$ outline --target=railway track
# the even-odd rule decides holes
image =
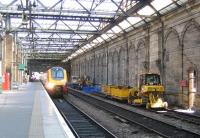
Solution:
[[[144,115],[140,114],[134,112],[112,104],[111,103],[97,97],[92,96],[73,89],[69,89],[69,92],[77,97],[78,97],[91,104],[97,107],[105,110],[123,118],[127,120],[132,123],[137,124],[143,127],[160,135],[164,137],[179,137],[183,138],[194,137],[200,137],[200,134],[192,132],[191,132],[188,130],[186,130],[165,122],[160,121],[162,120],[157,120],[153,118],[148,117]]]
[[[200,117],[199,115],[191,114],[184,113],[175,111],[170,109],[166,110],[165,109],[158,111],[160,110],[152,110],[148,109],[148,111],[155,112],[153,113],[161,114],[168,117],[178,119],[182,121],[183,121],[197,125],[200,125]],[[105,97],[107,96],[101,93],[96,93],[92,95],[98,96],[103,98],[107,98]],[[142,109],[147,110],[144,108],[139,108]],[[108,97],[107,99],[109,99]],[[132,106],[131,104],[130,106]]]
[[[179,119],[179,120],[183,121],[197,125],[200,125],[200,116],[192,114],[183,113],[172,110],[166,110],[166,112],[155,112],[163,115],[166,116],[167,116],[171,118]],[[154,112],[156,111],[152,111]]]
[[[70,127],[77,138],[115,138],[115,136],[94,120],[91,118],[86,114],[78,109],[78,108],[67,101],[63,99],[54,99],[53,101],[61,113],[67,123]]]

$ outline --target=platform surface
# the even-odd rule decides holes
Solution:
[[[40,82],[34,82],[26,84],[19,87],[19,89],[10,91],[5,91],[0,94],[0,138],[68,138],[72,138],[74,137],[71,131],[64,121],[60,114],[51,100]]]

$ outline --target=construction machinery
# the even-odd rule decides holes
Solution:
[[[167,108],[168,105],[167,102],[164,102],[163,97],[164,90],[164,86],[162,84],[161,86],[160,75],[158,74],[142,74],[139,76],[139,80],[138,87],[139,88],[131,90],[128,97],[128,103],[131,104],[146,104],[146,108]]]
[[[104,85],[102,88],[104,93],[109,96],[116,99],[123,100],[127,100],[129,104],[138,105],[146,105],[146,108],[167,108],[168,104],[163,100],[164,87],[165,86],[161,85],[160,76],[159,74],[147,73],[145,74],[143,74],[139,75],[138,86],[136,87],[118,86],[114,86]]]

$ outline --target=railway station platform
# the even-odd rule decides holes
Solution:
[[[54,104],[51,100],[49,96],[40,82],[30,82],[23,85],[18,88],[18,89],[10,91],[6,91],[0,94],[0,138],[57,138],[69,138],[67,137],[73,138],[74,136],[73,134],[58,111]]]

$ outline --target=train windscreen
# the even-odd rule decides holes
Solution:
[[[64,70],[60,68],[53,68],[51,72],[52,72],[51,75],[52,73],[52,78],[60,80],[60,79],[64,79]]]
[[[146,80],[145,80],[147,85],[156,85],[160,84],[160,76],[156,74],[147,74],[146,76]]]

